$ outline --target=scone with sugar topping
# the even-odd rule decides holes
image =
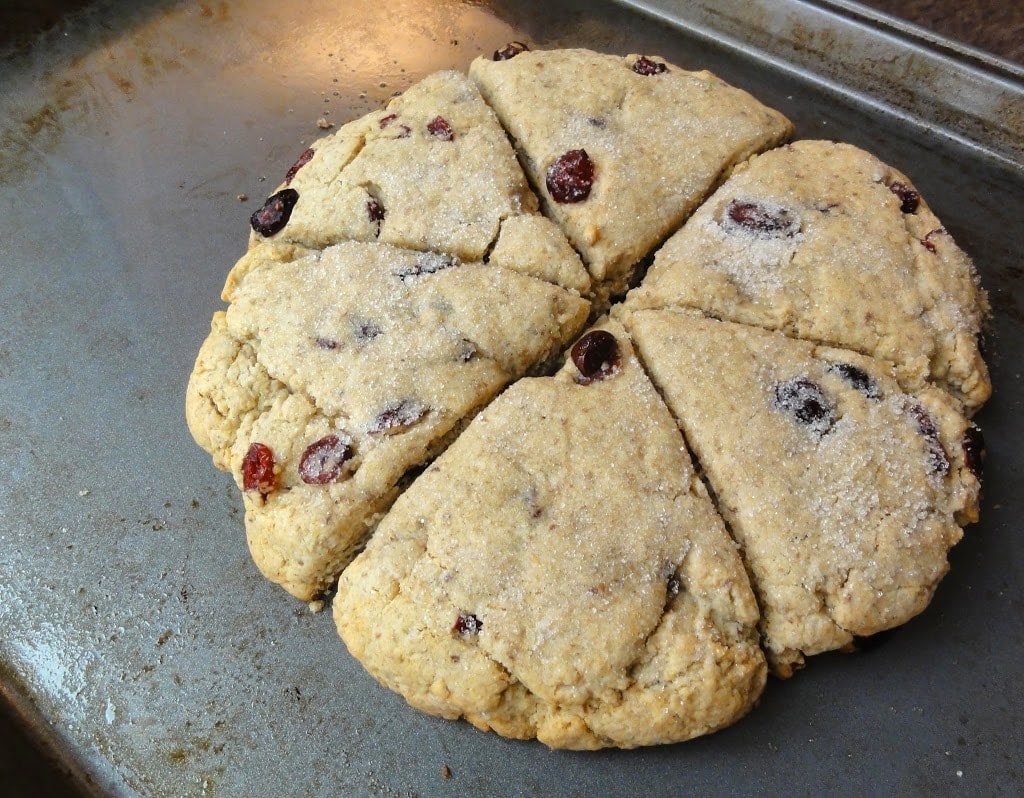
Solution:
[[[764,643],[776,672],[786,675],[803,662],[803,656],[845,647],[855,639],[902,624],[925,608],[948,567],[947,552],[962,536],[961,524],[977,520],[980,436],[961,413],[959,404],[938,388],[928,387],[916,394],[904,394],[883,362],[849,352],[786,338],[779,333],[708,319],[697,314],[670,310],[643,310],[628,314],[619,310],[646,366],[680,424],[731,531],[741,548],[762,608]]]
[[[557,376],[520,380],[486,408],[396,502],[361,555],[341,575],[333,616],[350,651],[376,678],[422,710],[449,718],[464,717],[478,727],[563,748],[629,747],[685,740],[732,723],[749,709],[764,687],[766,666],[756,635],[757,607],[739,557],[690,462],[676,424],[641,369],[621,326],[609,323],[587,333],[572,349],[572,359]]]

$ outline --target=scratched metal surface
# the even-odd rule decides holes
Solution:
[[[841,67],[816,77],[786,55],[814,51],[815,30],[794,30],[805,3],[784,2],[773,31],[745,34],[713,4],[694,3],[687,22],[678,3],[592,4],[583,0],[330,2],[141,3],[108,0],[69,15],[54,29],[8,50],[0,64],[0,483],[0,691],[28,729],[67,763],[87,791],[116,795],[485,795],[874,794],[1020,794],[1024,665],[1021,402],[1023,166],[1004,145],[1024,133],[1004,112],[987,153],[984,127],[885,109],[871,95],[897,102],[915,76],[890,78],[889,91],[845,93]],[[687,67],[708,67],[790,115],[801,137],[836,137],[864,146],[911,175],[960,244],[974,255],[996,310],[988,347],[997,394],[979,417],[990,445],[982,518],[952,554],[952,569],[926,613],[859,656],[821,656],[789,683],[771,682],[757,711],[731,729],[687,744],[629,752],[572,754],[503,739],[416,713],[365,674],[335,635],[328,612],[316,616],[258,576],[245,551],[239,501],[232,484],[191,441],[183,420],[183,388],[228,268],[245,246],[248,214],[318,130],[317,119],[339,123],[372,109],[432,69],[461,67],[511,38],[546,47],[581,45],[614,52],[656,52]],[[948,77],[932,72],[927,91],[940,95]]]

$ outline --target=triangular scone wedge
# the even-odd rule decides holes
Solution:
[[[678,311],[646,310],[623,315],[647,370],[675,415],[743,554],[762,608],[765,645],[776,672],[786,676],[808,655],[848,646],[857,638],[900,625],[924,609],[947,568],[947,551],[963,536],[959,523],[977,520],[980,434],[959,412],[959,403],[935,387],[911,396],[902,392],[884,363],[848,351],[821,347],[758,328],[717,321]]]
[[[270,243],[275,246],[259,257],[288,257],[288,244],[314,250],[347,240],[387,243],[407,249],[442,252],[467,261],[483,261],[498,241],[504,222],[526,218],[535,236],[569,248],[557,228],[537,213],[537,203],[500,124],[465,74],[448,71],[431,74],[389,103],[387,107],[344,125],[336,132],[313,143],[289,170],[285,180],[253,216],[250,248]],[[572,250],[557,274],[564,286],[586,293],[590,283],[585,271]],[[244,257],[230,275],[225,293],[230,294],[251,265]],[[518,264],[533,264],[529,258],[519,258]]]
[[[660,250],[641,287],[629,294],[630,307],[693,307],[723,319],[779,330],[793,336],[847,348],[894,362],[901,383],[912,389],[931,379],[962,400],[969,414],[981,406],[992,392],[987,370],[977,341],[988,306],[972,266],[906,177],[854,146],[823,141],[802,141],[753,158],[741,167]]]
[[[363,542],[379,511],[389,504],[404,474],[432,457],[471,415],[510,382],[554,357],[587,320],[590,304],[572,292],[500,266],[459,262],[447,256],[402,250],[385,245],[347,242],[285,262],[269,260],[253,267],[235,291],[228,311],[215,315],[211,335],[202,347],[187,391],[187,419],[196,440],[211,453],[217,466],[231,470],[244,493],[247,535],[254,560],[267,577],[298,597],[308,599],[326,589]]]
[[[508,60],[475,59],[469,73],[515,141],[522,162],[549,216],[559,223],[588,266],[599,296],[622,294],[638,262],[680,224],[736,163],[787,138],[793,129],[786,118],[707,72],[687,72],[656,57],[606,55],[580,49],[522,52]]]
[[[750,708],[764,686],[766,665],[756,637],[757,607],[737,551],[692,467],[673,419],[639,366],[621,327],[608,323],[584,336],[573,350],[585,371],[570,363],[555,377],[522,379],[497,398],[407,490],[381,522],[365,551],[342,573],[334,603],[335,622],[351,653],[379,680],[423,711],[449,718],[464,717],[477,727],[562,748],[630,747],[684,740],[732,723]]]

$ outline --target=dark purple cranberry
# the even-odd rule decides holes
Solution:
[[[353,335],[358,342],[365,342],[373,339],[383,334],[381,329],[373,320],[362,318],[353,318],[349,321]]]
[[[589,197],[594,181],[594,165],[584,149],[568,151],[557,159],[548,169],[546,175],[546,188],[556,202],[565,204],[582,202]]]
[[[920,196],[918,192],[912,188],[901,182],[894,182],[889,187],[890,191],[896,195],[901,201],[901,211],[905,214],[912,214],[916,212],[919,206],[920,200]]]
[[[310,161],[314,154],[313,148],[308,148],[301,153],[299,157],[286,173],[284,182],[287,187],[300,169]]]
[[[666,64],[652,60],[643,55],[634,62],[632,68],[635,73],[645,76],[650,76],[664,73],[668,71]]]
[[[983,473],[986,454],[984,439],[980,428],[972,424],[965,431],[962,444],[963,448],[965,465],[979,480]]]
[[[851,364],[843,363],[833,363],[828,365],[828,370],[837,374],[854,388],[864,394],[869,398],[876,399],[880,398],[880,394],[876,385],[869,375],[862,369]]]
[[[309,445],[304,451],[299,464],[299,474],[304,483],[321,485],[336,482],[344,473],[346,464],[353,456],[352,447],[334,434],[330,434]]]
[[[294,207],[299,198],[298,192],[290,188],[285,188],[267,198],[263,206],[252,214],[250,221],[253,230],[265,237],[269,237],[275,234],[285,227],[289,220]]]
[[[621,363],[621,356],[618,343],[614,335],[606,330],[595,330],[586,334],[575,343],[571,350],[571,359],[579,371],[584,384],[613,376],[619,370]]]
[[[383,117],[379,120],[379,125],[380,129],[385,129],[393,122],[397,119],[397,114],[392,113]]]
[[[385,217],[385,210],[381,203],[376,198],[372,198],[366,201],[366,210],[368,218],[372,222],[382,222]]]
[[[424,253],[415,263],[394,274],[404,281],[410,278],[435,273],[456,266],[458,261],[452,256],[433,253]]]
[[[477,635],[482,630],[483,623],[478,617],[473,614],[467,613],[459,613],[451,630],[453,635],[463,638],[465,638]]]
[[[794,212],[781,206],[769,206],[758,201],[734,199],[726,206],[724,224],[728,227],[738,227],[761,238],[792,237],[798,233],[800,228],[800,220]]]
[[[526,44],[516,41],[512,41],[507,44],[501,49],[495,51],[493,55],[493,61],[499,61],[508,60],[530,49]]]
[[[454,137],[454,133],[449,122],[441,116],[437,116],[427,124],[427,129],[430,134],[445,141],[452,141]]]
[[[273,491],[275,486],[274,457],[272,450],[264,444],[253,441],[242,461],[243,487],[245,491],[258,491],[264,498]]]
[[[924,406],[914,403],[907,409],[914,421],[918,431],[926,440],[928,450],[927,459],[928,471],[932,474],[946,475],[950,469],[950,465],[947,453],[941,443],[936,425]]]
[[[340,348],[340,343],[334,339],[322,336],[317,336],[314,340],[317,347],[326,350],[334,350]]]
[[[399,127],[399,133],[397,138],[407,138],[411,136],[412,131],[410,127],[402,123]]]
[[[777,408],[786,412],[803,425],[822,435],[830,430],[835,420],[832,405],[826,397],[819,386],[802,376],[775,385],[775,404]]]
[[[395,434],[414,425],[424,417],[430,408],[415,399],[404,399],[397,402],[389,403],[375,418],[368,431],[374,433],[389,435]]]

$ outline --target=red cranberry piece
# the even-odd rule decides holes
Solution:
[[[920,239],[921,244],[930,252],[935,253],[936,251],[936,246],[932,240],[933,238],[946,233],[945,229],[940,227],[933,230],[926,234],[924,238]]]
[[[243,487],[245,491],[258,491],[264,498],[273,491],[275,486],[274,457],[272,450],[264,444],[253,441],[242,461]]]
[[[667,65],[650,59],[645,56],[641,56],[632,66],[633,71],[639,75],[648,76],[664,73],[668,71]]]
[[[759,201],[734,199],[726,206],[724,223],[726,227],[739,228],[760,238],[791,237],[797,234],[800,228],[800,220],[794,212],[784,207],[766,204]]]
[[[912,417],[919,433],[925,438],[928,449],[927,459],[928,471],[932,474],[946,475],[950,469],[950,463],[946,452],[940,440],[937,428],[933,420],[924,407],[915,403],[909,407],[908,411]]]
[[[483,623],[478,617],[473,614],[467,613],[459,613],[451,630],[453,635],[463,638],[465,638],[477,635],[482,630]]]
[[[962,444],[964,453],[965,464],[976,477],[981,478],[983,471],[986,454],[984,439],[980,428],[973,424],[965,430]]]
[[[397,114],[392,113],[383,117],[379,120],[379,126],[381,130],[387,127],[397,118]]]
[[[377,416],[369,428],[368,432],[389,435],[398,433],[412,426],[418,422],[425,416],[429,409],[425,404],[413,399],[405,399],[397,402],[389,403]]]
[[[397,138],[407,138],[411,136],[412,131],[410,127],[404,124],[399,126],[399,133]]]
[[[499,61],[508,60],[530,49],[526,44],[516,41],[512,41],[507,44],[501,49],[495,51],[493,55],[493,61]]]
[[[614,335],[606,330],[595,330],[586,334],[575,343],[571,350],[572,361],[579,371],[584,384],[597,380],[607,379],[617,373],[621,365],[621,355],[618,343]]]
[[[796,421],[822,436],[830,430],[835,421],[833,407],[818,385],[803,377],[797,377],[775,385],[775,406],[792,416]]]
[[[845,363],[834,363],[828,365],[828,370],[837,374],[854,388],[864,394],[869,398],[876,399],[880,398],[880,394],[876,385],[869,375],[859,367]]]
[[[309,445],[304,451],[299,464],[299,474],[304,483],[322,485],[338,481],[344,473],[346,464],[353,456],[352,447],[334,434],[330,434]]]
[[[901,182],[894,182],[888,188],[901,200],[901,211],[906,214],[911,214],[915,213],[919,206],[920,200],[920,196],[918,192],[912,188]]]
[[[286,173],[284,182],[287,187],[300,169],[310,161],[315,152],[312,148],[308,148],[301,153],[299,157]]]
[[[548,191],[554,200],[559,203],[576,203],[584,201],[589,197],[594,180],[594,164],[584,149],[568,151],[557,159],[548,169],[546,175],[546,184]]]
[[[427,124],[427,130],[432,135],[446,141],[452,141],[454,137],[454,133],[449,122],[441,116],[437,116]]]
[[[289,220],[294,207],[299,198],[298,192],[290,188],[286,188],[267,198],[263,206],[252,214],[250,221],[253,230],[265,237],[272,236],[285,227]]]
[[[385,209],[376,198],[371,198],[366,203],[367,216],[371,222],[382,222],[385,217]]]

